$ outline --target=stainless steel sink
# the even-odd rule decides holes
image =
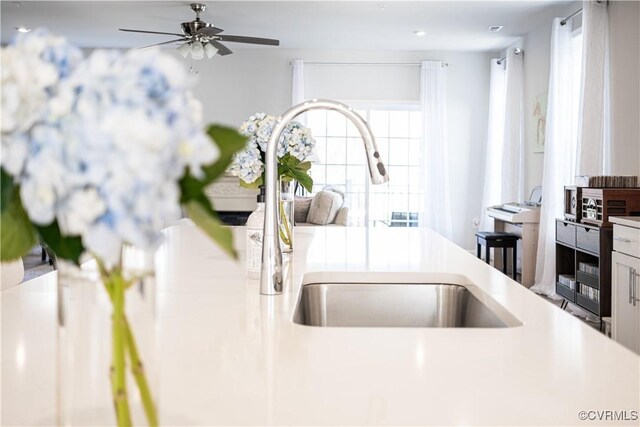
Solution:
[[[293,318],[294,322],[302,325],[326,327],[386,327],[501,328],[519,326],[520,322],[479,288],[471,284],[457,283],[416,283],[416,274],[412,275],[414,283],[390,282],[391,277],[378,277],[376,282],[324,281],[320,283],[303,283],[299,295]]]

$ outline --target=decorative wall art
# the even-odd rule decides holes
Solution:
[[[532,115],[533,123],[533,127],[535,134],[535,138],[534,153],[544,153],[545,138],[547,107],[547,100],[548,102],[547,94],[541,94],[536,96],[534,102],[534,107]]]

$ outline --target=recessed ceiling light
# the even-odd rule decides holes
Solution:
[[[31,31],[31,29],[24,27],[20,26],[15,28],[18,32],[23,33],[27,33]]]
[[[488,29],[489,32],[500,32],[503,28],[503,26],[497,25],[493,25],[495,26],[490,26]]]
[[[412,33],[414,33],[414,35],[421,37],[426,35],[426,32],[422,30],[416,30]]]

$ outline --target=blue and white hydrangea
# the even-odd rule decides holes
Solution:
[[[196,177],[201,175],[203,166],[214,162],[219,156],[218,149],[204,132],[201,105],[190,95],[191,79],[183,64],[157,50],[133,51],[123,54],[113,51],[96,50],[86,60],[62,39],[39,30],[24,35],[2,50],[2,167],[19,184],[22,203],[32,223],[45,226],[56,220],[63,235],[80,235],[85,248],[108,262],[117,262],[123,242],[149,248],[158,244],[164,220],[180,216],[179,182],[187,169]]]
[[[312,136],[310,129],[301,125],[299,122],[291,122],[285,129],[286,138],[285,139],[287,146],[286,151],[294,157],[301,161],[305,161],[312,154],[315,147],[315,140]]]
[[[227,172],[232,175],[237,177],[246,183],[253,183],[264,173],[264,164],[261,158],[261,153],[256,143],[249,141],[246,146],[245,149],[235,154],[233,162],[229,166]]]
[[[255,182],[265,171],[264,160],[267,144],[275,127],[280,118],[264,113],[257,113],[241,124],[239,132],[248,138],[245,149],[237,153],[227,171],[231,175],[239,177],[243,181],[248,184]],[[315,141],[309,129],[294,121],[288,124],[283,131],[277,145],[277,156],[279,160],[289,154],[302,162],[312,155],[315,146]]]

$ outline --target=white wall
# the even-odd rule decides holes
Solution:
[[[613,1],[609,3],[610,22],[610,66],[611,88],[611,130],[612,152],[612,173],[624,175],[640,175],[640,3],[636,1]]]
[[[206,121],[237,126],[250,115],[259,111],[281,115],[290,105],[291,58],[301,58],[309,62],[418,62],[423,59],[440,60],[450,63],[448,81],[448,107],[451,183],[453,192],[454,240],[464,248],[473,248],[475,240],[472,222],[481,212],[482,185],[486,137],[488,101],[489,61],[494,55],[482,53],[351,51],[307,51],[277,49],[239,50],[232,55],[207,61],[194,61],[192,65],[198,72],[197,96],[203,101]],[[327,70],[325,65],[306,65],[305,70],[306,89],[310,96],[355,100],[419,101],[419,67],[403,66],[387,68],[382,66],[355,67],[348,70],[332,70],[335,82],[321,90],[314,88],[313,79],[326,78]]]

